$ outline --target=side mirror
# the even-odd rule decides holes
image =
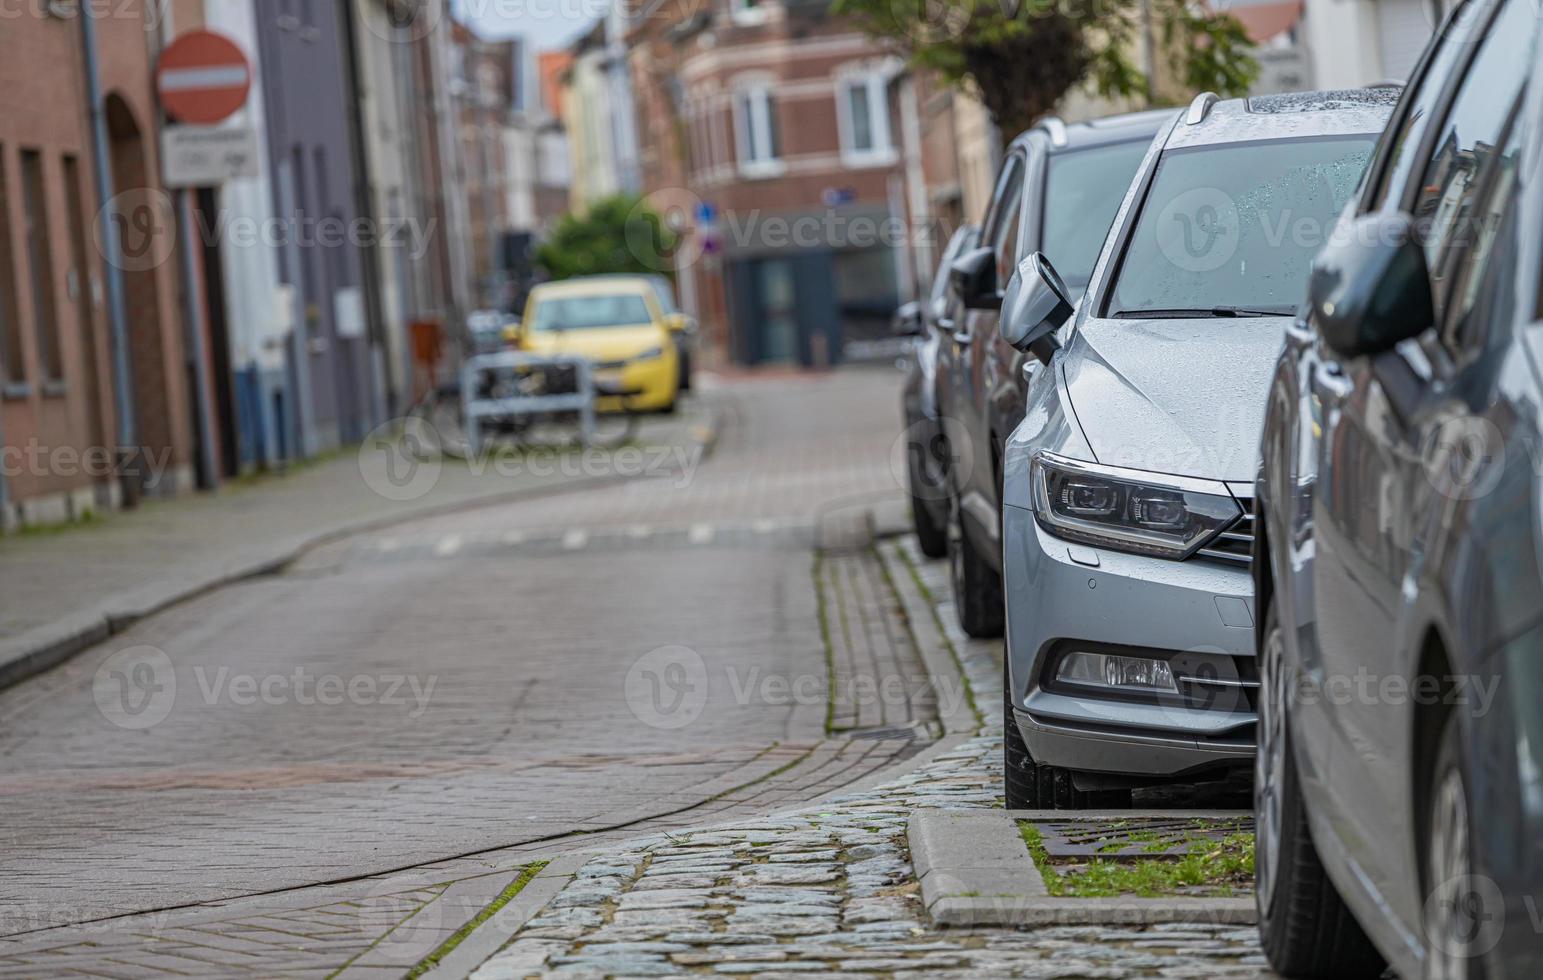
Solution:
[[[892,333],[898,336],[917,336],[923,333],[922,309],[920,303],[911,300],[899,307],[893,317],[891,325]]]
[[[954,262],[949,271],[950,286],[966,308],[976,310],[1000,310],[1001,303],[996,274],[996,255],[992,248],[978,248],[965,254]]]
[[[1072,317],[1074,306],[1064,282],[1043,253],[1035,252],[1023,260],[1016,269],[1003,298],[1003,314],[999,321],[999,329],[1004,340],[1018,350],[1032,354],[1043,363],[1048,363],[1059,346],[1054,335]]]
[[[671,333],[690,333],[696,330],[697,324],[694,318],[683,312],[676,312],[665,315],[664,323]]]
[[[1348,235],[1341,234],[1322,251],[1314,263],[1309,282],[1309,319],[1327,346],[1339,356],[1347,358],[1384,352],[1403,340],[1417,336],[1435,323],[1434,308],[1427,259],[1413,220],[1405,214],[1363,216],[1352,223]]]

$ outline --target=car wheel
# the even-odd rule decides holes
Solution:
[[[917,452],[911,452],[908,464],[908,475],[913,523],[921,553],[930,558],[942,558],[948,553],[948,531],[946,522],[938,520],[932,508],[940,495],[946,492],[940,480],[928,479],[925,464]]]
[[[1504,920],[1504,901],[1493,881],[1474,875],[1471,860],[1471,811],[1466,783],[1462,773],[1458,722],[1449,715],[1442,730],[1424,819],[1425,843],[1422,867],[1426,898],[1422,911],[1426,950],[1424,975],[1427,980],[1467,980],[1484,977],[1483,958],[1494,947]]]
[[[978,553],[963,527],[961,510],[956,497],[951,501],[948,546],[953,594],[959,624],[968,636],[979,638],[993,638],[1002,636],[1004,625],[1004,603],[1001,577]]]
[[[1014,718],[1011,689],[1004,683],[1004,798],[1007,809],[1047,809],[1070,810],[1095,809],[1127,809],[1131,804],[1130,790],[1083,791],[1076,788],[1071,771],[1037,764],[1030,755]]]
[[[689,392],[691,388],[691,359],[689,351],[682,349],[679,358],[679,367],[678,390],[684,392]]]
[[[1292,751],[1287,712],[1291,679],[1287,674],[1283,634],[1273,605],[1267,613],[1259,667],[1261,678],[1255,775],[1255,888],[1261,944],[1273,969],[1287,978],[1378,977],[1386,963],[1362,930],[1327,874],[1310,834],[1304,800]]]

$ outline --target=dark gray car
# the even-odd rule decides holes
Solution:
[[[999,514],[1002,446],[1024,413],[1025,356],[1000,340],[996,327],[1002,292],[1018,262],[1031,253],[1042,250],[1059,266],[1070,288],[1079,293],[1087,284],[1112,219],[1155,132],[1175,114],[1166,110],[1123,115],[1069,125],[1052,118],[1043,121],[1015,139],[1007,151],[982,226],[980,247],[965,257],[972,289],[956,322],[946,324],[939,351],[939,411],[945,420],[951,461],[950,544],[954,598],[961,626],[972,636],[1000,636],[1003,627]]]
[[[1256,771],[1257,889],[1263,945],[1273,967],[1287,976],[1377,976],[1385,959],[1402,977],[1543,977],[1543,529],[1543,327],[1539,285],[1543,266],[1543,74],[1538,73],[1538,19],[1533,0],[1480,0],[1459,4],[1412,76],[1358,194],[1313,267],[1307,317],[1290,331],[1271,384],[1257,487],[1260,717]]]
[[[905,354],[904,368],[906,375],[902,390],[902,411],[905,424],[906,472],[915,532],[923,555],[938,559],[946,554],[949,491],[947,481],[948,455],[937,408],[937,366],[941,346],[947,339],[940,324],[948,319],[950,304],[955,302],[948,294],[948,273],[953,261],[966,251],[974,248],[980,234],[976,225],[965,225],[954,232],[941,257],[927,298],[905,304],[896,314],[895,331],[915,338]]]

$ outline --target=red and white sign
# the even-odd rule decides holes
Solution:
[[[213,125],[231,116],[245,104],[251,86],[252,76],[250,64],[241,49],[229,38],[211,31],[197,30],[180,35],[162,52],[157,66],[156,83],[161,102],[167,113],[179,122],[198,125]]]

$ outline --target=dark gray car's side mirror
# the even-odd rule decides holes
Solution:
[[[1004,296],[999,328],[1004,340],[1016,349],[1030,354],[1047,364],[1058,347],[1054,334],[1070,319],[1075,307],[1064,282],[1043,252],[1035,252],[1023,260],[1015,271]]]
[[[1419,335],[1434,323],[1434,308],[1427,260],[1413,220],[1404,213],[1365,215],[1322,251],[1314,263],[1309,283],[1309,318],[1329,349],[1344,358],[1384,352],[1403,340]]]
[[[993,248],[978,248],[966,253],[954,262],[950,269],[950,286],[966,308],[977,310],[996,310],[1002,308],[996,272],[996,256]]]

